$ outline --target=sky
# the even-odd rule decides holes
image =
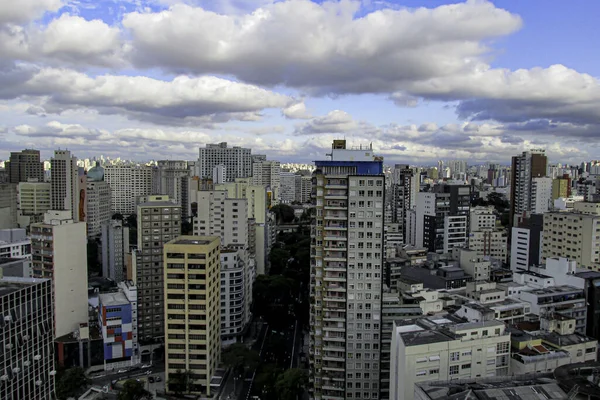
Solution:
[[[533,148],[545,148],[551,162],[578,163],[600,158],[600,30],[600,1],[568,2],[561,0],[494,1],[382,0],[7,0],[0,2],[0,159],[8,159],[10,151],[36,147],[47,159],[55,149],[70,149],[79,159],[97,156],[138,160],[165,159],[196,159],[199,147],[218,142],[252,148],[254,153],[284,162],[307,162],[324,157],[333,139],[345,138],[351,146],[371,144],[387,163],[434,164],[437,160],[464,159],[474,164],[489,162],[509,163],[511,156]]]

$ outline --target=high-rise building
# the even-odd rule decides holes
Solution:
[[[545,177],[547,173],[547,158],[544,150],[534,149],[533,150],[524,152],[520,155],[512,158],[510,190],[510,209],[509,220],[511,227],[519,224],[517,220],[532,212],[532,194],[533,178]]]
[[[50,182],[30,181],[24,182],[20,182],[17,189],[18,197],[17,201],[18,215],[18,222],[20,227],[29,227],[30,223],[39,222],[43,221],[43,216],[51,207],[51,186]]]
[[[7,400],[34,399],[50,399],[54,397],[55,369],[55,363],[52,326],[54,317],[52,282],[48,279],[36,279],[19,277],[3,276],[3,271],[0,266],[0,331],[2,335],[0,350],[0,398]]]
[[[195,175],[201,178],[212,177],[214,167],[221,164],[226,166],[227,180],[233,181],[237,178],[244,178],[252,176],[252,162],[251,149],[238,147],[227,147],[227,142],[223,142],[216,144],[207,144],[205,148],[200,148],[198,161],[196,165]]]
[[[175,374],[182,371],[190,371],[192,382],[191,393],[212,396],[211,380],[220,360],[221,342],[221,291],[220,242],[218,237],[190,236],[181,236],[165,244],[164,249],[164,260],[165,324],[165,367],[168,392],[177,390],[173,387]]]
[[[390,385],[390,399],[401,400],[414,400],[415,384],[430,381],[450,381],[454,379],[477,379],[484,377],[508,375],[510,356],[510,334],[502,321],[491,320],[474,323],[459,323],[447,318],[431,317],[414,320],[402,320],[394,323],[392,338]]]
[[[550,210],[552,206],[553,202],[552,195],[552,184],[553,186],[552,178],[546,177],[540,177],[536,178],[532,178],[531,187],[531,213],[537,213],[542,214]]]
[[[439,184],[434,186],[431,192],[418,192],[416,208],[416,247],[426,247],[430,252],[449,253],[451,249],[467,247],[470,223],[470,185],[455,185]]]
[[[40,182],[44,182],[44,171],[43,162],[40,161],[40,154],[39,150],[27,149],[20,152],[11,152],[10,157],[10,161],[5,164],[8,171],[9,183],[15,183],[26,182],[30,179],[35,179]]]
[[[187,211],[185,206],[188,201],[188,181],[190,174],[187,161],[179,160],[159,160],[156,167],[153,171],[154,175],[153,180],[153,194],[158,195],[168,195],[169,199],[182,207],[182,212]]]
[[[163,282],[164,278],[163,253],[163,245],[181,234],[181,207],[171,202],[168,196],[149,196],[148,201],[138,205],[137,211],[138,219],[138,241],[135,259],[135,282],[138,289],[138,330],[140,339],[144,341],[153,338],[159,338],[164,336],[164,297]]]
[[[300,201],[302,203],[308,203],[311,201],[312,187],[312,177],[309,175],[302,175],[300,179],[300,189],[299,198],[297,192],[297,201]]]
[[[571,179],[567,173],[561,177],[555,178],[552,182],[552,199],[555,200],[559,198],[567,198],[571,196]]]
[[[88,322],[88,291],[86,223],[73,221],[69,210],[51,210],[44,215],[44,222],[31,225],[32,255],[32,271],[33,277],[42,278],[49,278],[53,281],[55,318],[54,323],[54,330],[56,338],[69,334],[79,329],[80,324]]]
[[[123,225],[122,221],[118,220],[111,220],[101,226],[102,236],[102,276],[116,282],[120,282],[126,280],[126,259],[129,252],[129,228]]]
[[[280,174],[280,179],[279,200],[281,203],[288,204],[294,202],[296,199],[296,176],[294,172],[281,171]]]
[[[87,189],[86,193],[87,203],[87,210],[86,217],[88,237],[96,237],[102,235],[102,226],[106,224],[110,223],[112,215],[111,208],[111,192],[110,185],[104,181],[104,175],[103,168],[98,165],[89,170],[87,177]]]
[[[130,215],[136,212],[137,201],[141,197],[151,195],[153,186],[152,183],[153,175],[153,171],[152,167],[144,166],[120,165],[111,165],[104,168],[104,180],[111,186],[111,212],[126,215]]]
[[[221,249],[220,257],[221,267],[221,339],[223,345],[235,343],[243,334],[251,316],[250,308],[252,300],[252,285],[254,276],[248,262],[246,252],[242,249]]]
[[[79,188],[79,176],[77,162],[77,158],[71,155],[71,152],[67,150],[55,150],[54,156],[51,160],[51,210],[67,210],[71,212],[71,219],[74,221],[80,221],[80,205],[82,201],[80,189],[85,192],[85,187]]]
[[[339,399],[364,397],[367,392],[372,399],[379,398],[380,371],[381,309],[383,262],[384,195],[385,181],[382,157],[375,156],[372,148],[346,149],[346,140],[334,140],[329,161],[315,161],[316,168],[313,177],[314,204],[316,208],[316,216],[311,228],[311,290],[310,324],[310,396],[316,399]]]
[[[600,202],[595,203],[589,202],[575,202],[573,212],[551,212],[544,214],[542,257],[542,262],[551,257],[563,257],[577,262],[582,268],[600,271],[600,235]]]
[[[18,189],[18,184],[7,183],[5,184],[0,184],[0,229],[10,229],[18,227],[18,213],[17,209]]]
[[[215,190],[211,191],[204,191],[198,192],[197,199],[198,203],[197,218],[194,218],[193,229],[194,235],[203,236],[219,236],[221,240],[221,246],[226,247],[231,246],[242,249],[247,249],[248,243],[248,220],[246,199],[242,199],[228,198],[227,191],[221,190]]]
[[[227,167],[223,164],[219,164],[219,165],[214,166],[212,175],[213,183],[216,184],[225,183],[227,180]]]
[[[255,185],[260,185],[270,189],[273,194],[273,205],[277,204],[279,200],[280,190],[280,180],[281,166],[279,161],[274,161],[258,160],[254,159],[252,166],[252,183]]]
[[[487,207],[477,207],[471,208],[470,219],[469,248],[474,251],[479,255],[484,256],[488,256],[500,261],[505,262],[507,257],[507,247],[508,235],[506,229],[500,227],[496,228],[496,222],[497,218],[495,214],[495,210],[493,206]]]
[[[543,214],[532,214],[528,217],[519,221],[518,225],[512,228],[511,241],[511,258],[510,256],[511,269],[513,272],[519,269],[527,269],[531,266],[540,264],[542,260],[542,245],[544,218]]]
[[[407,236],[406,223],[406,219],[407,211],[415,207],[417,195],[420,187],[419,180],[419,176],[414,169],[407,165],[401,164],[396,164],[393,171],[391,188],[392,222],[399,223],[402,231],[403,237]]]

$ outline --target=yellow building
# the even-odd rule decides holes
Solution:
[[[552,183],[552,196],[553,200],[557,199],[561,197],[568,198],[570,194],[570,188],[571,180],[568,178],[555,178]]]
[[[212,396],[210,382],[220,360],[221,343],[220,330],[221,325],[220,292],[220,238],[211,236],[180,236],[164,245],[165,337],[165,368],[168,385],[167,390],[173,393],[173,382],[178,382],[178,372],[189,372],[192,388],[191,393]]]

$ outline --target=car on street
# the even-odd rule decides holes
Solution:
[[[118,373],[119,373],[119,374],[128,372],[128,369],[120,369],[116,372]]]
[[[153,366],[150,364],[145,364],[140,367],[143,369],[151,368]]]
[[[162,380],[160,376],[156,376],[155,378],[156,382],[161,382]]]
[[[147,375],[151,375],[152,373],[152,371],[150,370],[148,371],[146,371],[145,374]]]
[[[155,381],[154,377],[150,376],[148,379],[149,383],[154,383]]]

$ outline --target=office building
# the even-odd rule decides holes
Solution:
[[[383,158],[375,156],[371,147],[347,149],[345,140],[334,140],[329,161],[315,161],[316,170],[313,175],[314,204],[316,208],[316,216],[311,227],[311,279],[310,292],[313,299],[310,308],[310,376],[309,391],[314,399],[333,399],[356,398],[368,393],[370,398],[379,398],[380,368],[381,308],[383,261],[383,222],[385,178],[383,174]]]
[[[181,234],[181,207],[171,202],[168,196],[149,196],[147,202],[139,204],[137,209],[138,221],[138,240],[135,258],[135,276],[134,280],[138,289],[138,329],[140,341],[144,342],[164,336],[164,298],[163,281],[164,277],[163,254],[163,245]]]
[[[77,162],[77,158],[71,155],[71,152],[67,150],[55,150],[54,156],[51,160],[51,210],[67,210],[71,212],[71,219],[74,221],[80,221],[80,206],[83,199],[79,189],[85,191],[85,187],[79,188],[79,176]]]
[[[261,185],[271,190],[273,194],[273,200],[272,205],[276,205],[279,201],[280,191],[280,179],[281,167],[279,161],[254,160],[252,167],[252,185]]]
[[[312,186],[312,177],[309,175],[302,175],[300,178],[300,187],[299,191],[297,190],[296,196],[296,200],[302,203],[307,203],[311,202]]]
[[[402,320],[394,323],[392,339],[390,383],[390,399],[401,400],[415,400],[415,386],[432,381],[450,381],[456,379],[462,380],[509,375],[510,347],[510,335],[506,330],[505,323],[498,321],[487,321],[476,323],[459,323],[447,318],[431,317],[414,320]]]
[[[0,398],[4,400],[43,399],[52,399],[54,394],[55,374],[55,363],[52,327],[54,316],[52,282],[48,279],[36,279],[19,277],[3,276],[3,270],[0,266],[0,331],[2,339],[0,343]]]
[[[555,200],[559,198],[568,198],[572,195],[571,186],[571,179],[567,173],[561,177],[555,178],[552,182],[552,199]]]
[[[31,239],[27,237],[25,229],[14,228],[16,229],[4,229],[0,230],[0,259],[23,260],[20,264],[22,269],[21,277],[29,277],[31,274]]]
[[[544,225],[544,215],[540,214],[531,214],[528,218],[522,219],[512,228],[511,243],[511,253],[510,262],[512,271],[519,269],[526,269],[530,266],[535,265],[539,265],[542,261],[542,244]]]
[[[18,225],[22,228],[28,228],[31,223],[43,221],[43,216],[51,207],[51,186],[50,182],[43,182],[31,180],[26,182],[19,182],[17,192]]]
[[[507,232],[504,228],[492,229],[489,228],[469,233],[469,248],[478,254],[483,256],[487,256],[502,262],[506,262],[508,252],[507,248],[508,240],[508,236]]]
[[[101,239],[102,247],[102,276],[116,282],[120,282],[126,280],[126,263],[127,255],[130,251],[129,244],[129,228],[123,225],[122,221],[118,220],[111,220],[101,226],[102,237]]]
[[[9,162],[6,163],[6,168],[8,172],[8,183],[13,183],[17,184],[21,182],[26,182],[32,179],[42,182],[44,181],[44,169],[43,162],[40,161],[40,150],[26,149],[20,152],[11,152]]]
[[[113,370],[125,367],[132,366],[138,359],[137,326],[137,290],[135,286],[132,282],[121,282],[119,286],[119,292],[101,293],[98,296],[99,302],[98,323],[102,333],[104,354],[104,366],[105,370]]]
[[[254,276],[248,262],[245,251],[241,249],[221,249],[220,253],[221,273],[220,271],[221,287],[221,340],[223,346],[235,343],[243,334],[251,318],[250,308],[252,300],[252,284]]]
[[[426,247],[430,252],[443,253],[448,253],[454,248],[462,248],[468,246],[470,219],[470,185],[454,185],[440,184],[434,186],[431,192],[418,192],[416,208],[416,247]]]
[[[492,206],[482,207],[484,206],[477,206],[470,209],[470,232],[478,231],[484,229],[492,229],[496,227],[497,217],[496,218],[495,208]]]
[[[552,212],[544,214],[542,257],[542,262],[551,257],[563,257],[575,261],[583,268],[600,271],[600,235],[600,203],[582,202],[576,202],[572,212]]]
[[[6,183],[4,184],[0,184],[0,229],[10,229],[18,227],[18,221],[17,217],[18,213],[17,208],[17,192],[18,184]]]
[[[102,226],[110,223],[112,217],[111,204],[111,192],[110,185],[104,181],[104,169],[98,164],[89,170],[87,176],[87,189],[86,193],[87,203],[87,210],[86,217],[88,237],[99,237],[102,233]]]
[[[152,193],[156,195],[167,195],[171,201],[181,206],[182,212],[185,214],[187,210],[185,206],[188,202],[188,182],[190,174],[187,161],[179,160],[158,160],[156,168],[153,169],[153,189]],[[182,217],[187,216],[182,214]]]
[[[165,337],[165,363],[167,386],[167,392],[175,391],[172,385],[174,374],[183,371],[190,371],[193,382],[190,394],[213,396],[211,381],[220,360],[221,342],[221,308],[220,295],[221,291],[220,266],[220,242],[218,237],[189,236],[181,236],[165,244],[164,249],[164,279],[166,332]]]
[[[222,142],[217,144],[207,144],[205,148],[200,148],[198,161],[196,165],[195,175],[202,178],[212,177],[214,167],[218,165],[225,165],[226,168],[227,180],[232,182],[237,178],[244,178],[252,176],[252,162],[251,149],[238,147],[228,147],[226,142]]]
[[[544,150],[535,149],[533,150],[524,152],[520,155],[512,158],[511,172],[510,203],[510,211],[509,218],[510,226],[517,226],[520,218],[527,217],[532,211],[532,194],[533,178],[545,177],[547,173],[547,158]]]
[[[130,215],[136,213],[137,202],[140,197],[147,196],[152,193],[152,187],[153,171],[152,167],[145,166],[123,165],[109,165],[104,168],[104,180],[111,186],[111,213],[119,213],[123,215]]]
[[[296,176],[294,172],[281,171],[280,174],[280,183],[279,202],[286,204],[290,204],[296,200]]]
[[[31,225],[32,275],[37,278],[51,278],[54,290],[54,304],[55,314],[54,329],[56,338],[69,334],[79,329],[80,324],[88,322],[88,288],[86,223],[72,221],[70,210],[51,210],[44,215],[44,222]]]

